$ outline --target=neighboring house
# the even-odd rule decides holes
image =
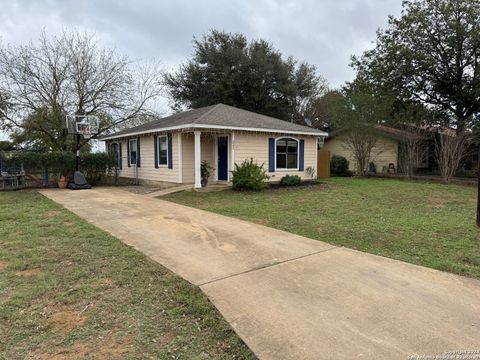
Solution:
[[[402,163],[403,142],[408,136],[418,136],[407,131],[382,125],[375,125],[372,132],[377,138],[377,142],[371,153],[370,162],[374,162],[377,173],[388,172],[397,172],[401,171]],[[338,131],[331,134],[326,140],[322,150],[329,150],[331,156],[337,155],[345,157],[349,162],[349,170],[357,172],[355,159],[352,152],[345,143],[346,131]],[[417,168],[428,168],[429,164],[429,143],[425,142],[420,148],[418,152]]]
[[[295,124],[222,104],[217,104],[180,113],[102,137],[106,143],[108,150],[117,153],[119,174],[123,178],[137,178],[144,181],[154,181],[185,184],[192,184],[196,187],[201,187],[201,162],[207,160],[213,168],[209,182],[229,182],[234,165],[252,157],[256,163],[264,165],[272,182],[278,181],[287,174],[297,175],[304,179],[311,179],[317,165],[317,141],[319,137],[326,137],[328,133],[312,128]]]

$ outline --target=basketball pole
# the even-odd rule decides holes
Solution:
[[[79,171],[80,153],[80,134],[76,134],[76,171]]]

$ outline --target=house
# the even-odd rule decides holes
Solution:
[[[403,172],[405,153],[404,145],[407,139],[413,136],[419,136],[418,133],[412,132],[405,129],[400,129],[378,124],[373,126],[370,133],[376,137],[377,141],[371,152],[370,161],[375,165],[376,173],[395,172]],[[325,140],[322,150],[328,150],[331,156],[337,155],[345,157],[349,162],[349,170],[357,172],[355,159],[352,151],[346,144],[345,139],[347,135],[347,131],[354,131],[352,130],[342,130],[331,133]],[[426,141],[421,143],[418,150],[416,168],[421,169],[428,168],[432,151],[430,142]]]
[[[278,181],[287,174],[297,175],[304,179],[312,179],[315,175],[317,163],[317,139],[329,135],[322,131],[222,104],[218,104],[179,113],[109,135],[102,138],[106,143],[107,149],[117,154],[119,174],[121,178],[136,178],[144,182],[152,181],[185,184],[193,184],[196,188],[201,187],[201,161],[208,161],[213,169],[208,182],[230,182],[235,164],[239,164],[252,157],[257,164],[264,164],[272,183]]]

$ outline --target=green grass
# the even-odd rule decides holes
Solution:
[[[0,359],[13,359],[32,358],[36,359],[104,358],[208,359],[253,359],[254,355],[237,336],[200,290],[110,235],[98,229],[33,191],[0,193]]]
[[[476,192],[474,188],[430,183],[378,179],[332,178],[312,187],[275,189],[259,192],[229,192],[207,193],[185,192],[162,197],[172,201],[226,215],[236,217],[334,244],[459,274],[480,278],[480,230],[475,225]]]

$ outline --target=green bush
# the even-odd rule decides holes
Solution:
[[[330,163],[331,176],[340,176],[347,177],[352,175],[352,173],[349,169],[349,163],[347,159],[345,157],[337,155],[334,155],[331,160]]]
[[[235,163],[235,168],[232,172],[232,179],[233,189],[238,190],[261,190],[267,187],[269,185],[265,182],[269,178],[263,166],[255,163],[252,158],[249,160],[245,160],[240,166]]]
[[[287,175],[283,177],[282,177],[280,181],[280,184],[283,186],[297,186],[301,184],[301,179],[299,176],[295,175]]]

